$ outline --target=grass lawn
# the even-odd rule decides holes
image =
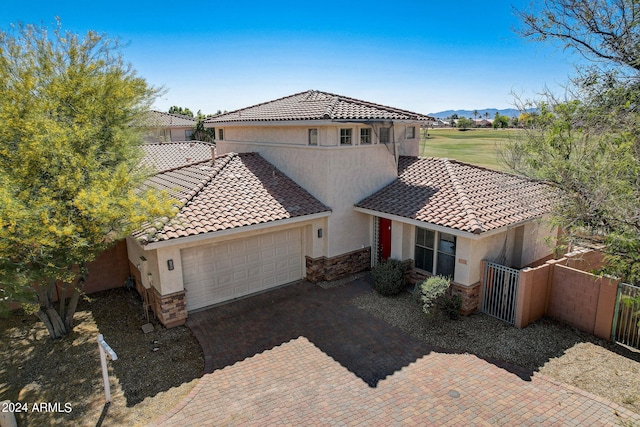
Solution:
[[[482,166],[493,169],[504,170],[505,166],[498,161],[498,150],[500,146],[508,141],[511,136],[519,131],[515,130],[473,129],[465,131],[459,131],[458,129],[445,128],[441,129],[429,129],[427,138],[424,129],[420,143],[420,156],[447,158]]]

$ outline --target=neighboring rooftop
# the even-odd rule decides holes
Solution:
[[[151,128],[170,127],[193,127],[197,124],[197,120],[191,117],[181,115],[162,112],[154,110],[150,110],[148,117],[144,121],[143,126]]]
[[[357,207],[477,234],[505,226],[512,225],[541,216],[551,210],[551,201],[549,187],[517,176],[447,159],[410,157],[400,157],[398,179],[377,192],[356,204]]]
[[[152,168],[157,172],[161,172],[172,169],[207,160],[211,160],[215,145],[209,143],[197,141],[185,141],[183,142],[151,143],[144,144],[143,147],[145,154],[142,164]]]
[[[160,173],[148,180],[147,185],[166,191],[181,202],[182,207],[176,217],[165,223],[158,229],[150,226],[134,235],[142,243],[168,240],[177,238],[230,229],[330,211],[331,210],[256,153],[230,153],[216,158],[213,166],[209,160]]]
[[[387,120],[432,121],[431,117],[417,113],[334,94],[314,90],[310,90],[282,98],[216,116],[205,120],[205,123],[216,123],[258,121],[324,120],[354,120],[363,121]]]

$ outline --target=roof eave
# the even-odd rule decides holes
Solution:
[[[333,211],[325,211],[307,215],[305,215],[284,219],[246,226],[239,227],[194,235],[175,238],[147,243],[146,245],[136,239],[138,243],[147,250],[156,249],[176,245],[191,243],[209,239],[265,229],[267,228],[285,225],[290,225],[322,218],[330,216]]]
[[[538,216],[500,227],[486,231],[483,231],[476,227],[472,232],[455,229],[424,221],[408,218],[393,214],[373,210],[361,207],[355,206],[354,209],[359,212],[371,215],[420,227],[427,228],[437,231],[443,232],[457,236],[474,240],[479,240],[497,234],[499,234],[507,230],[541,218],[545,215]]]
[[[253,127],[276,126],[289,126],[293,127],[300,126],[330,126],[338,124],[352,123],[357,124],[377,124],[390,125],[396,123],[417,124],[428,123],[428,120],[410,119],[385,119],[373,118],[371,119],[306,119],[298,120],[294,119],[288,120],[240,120],[213,122],[204,122],[205,128],[224,127]]]

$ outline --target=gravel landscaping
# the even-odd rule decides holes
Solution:
[[[34,317],[18,311],[7,318],[0,318],[0,399],[27,404],[27,412],[15,414],[20,426],[54,425],[67,426],[125,425],[130,426],[145,425],[180,402],[196,384],[203,373],[204,361],[199,345],[187,327],[166,329],[153,320],[154,332],[142,333],[141,326],[146,323],[140,298],[136,293],[121,288],[99,293],[88,301],[82,301],[76,314],[74,332],[60,340],[49,340],[45,326]],[[112,398],[112,403],[105,411],[105,398],[96,336],[101,334],[118,355],[118,361],[108,361]],[[37,412],[33,410],[33,404],[58,403],[62,410]]]
[[[535,371],[613,401],[635,412],[640,414],[640,352],[607,342],[549,318],[544,318],[523,329],[519,329],[481,313],[452,320],[441,314],[427,316],[408,291],[394,297],[383,297],[372,291],[368,294],[355,298],[352,302],[357,306],[433,346],[477,355],[478,357],[503,361]]]

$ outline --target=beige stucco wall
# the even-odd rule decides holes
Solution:
[[[554,251],[553,246],[556,242],[557,232],[557,227],[553,227],[548,221],[548,218],[544,217],[538,220],[527,223],[524,230],[524,240],[525,244],[523,245],[521,267],[530,264],[553,253]]]
[[[131,237],[127,237],[126,241],[127,245],[128,258],[130,262],[140,270],[143,286],[147,287],[150,285],[160,292],[162,291],[158,266],[157,254],[155,250],[146,250],[142,247]],[[141,260],[141,256],[146,259],[146,263]],[[148,276],[149,272],[152,276]],[[152,283],[148,283],[150,279]]]
[[[332,213],[328,220],[325,238],[327,240],[325,257],[332,257],[371,245],[370,222],[367,215],[354,211],[354,204],[393,181],[397,176],[397,169],[395,157],[384,145],[317,147],[298,145],[234,142],[226,140],[217,144],[218,154],[229,152],[257,152],[326,205],[332,209]]]
[[[485,260],[516,268],[526,265],[552,254],[554,249],[548,245],[548,239],[552,240],[556,235],[556,230],[543,220],[535,220],[524,224],[523,243],[520,260],[515,259],[514,254],[519,253],[515,246],[517,241],[516,234],[517,227],[512,227],[502,232],[475,241],[471,241],[472,253],[471,261],[469,265],[469,283],[475,283],[481,278],[480,261]]]
[[[308,130],[314,128],[318,129],[318,146],[340,146],[340,129],[347,128],[352,130],[352,145],[360,145],[360,128],[372,128],[372,145],[379,144],[379,128],[384,127],[391,127],[390,140],[398,143],[399,155],[409,155],[418,156],[420,127],[419,123],[379,124],[346,123],[326,125],[318,125],[311,123],[305,126],[244,126],[221,127],[224,132],[224,139],[216,142],[222,146],[227,142],[246,142],[269,143],[292,145],[308,145]],[[415,137],[407,140],[407,130],[410,126],[415,128]]]
[[[190,130],[194,130],[194,127],[182,127],[178,128],[172,128],[170,129],[171,137],[171,141],[183,141],[188,140],[185,135],[185,131]]]
[[[532,221],[522,225],[524,231],[522,240],[523,244],[521,261],[516,260],[518,252],[515,247],[517,242],[516,233],[516,226],[497,233],[478,238],[461,236],[456,236],[456,255],[454,279],[457,283],[464,285],[472,285],[478,282],[481,276],[480,263],[483,260],[493,261],[504,265],[520,267],[552,254],[553,250],[547,243],[547,238],[553,238],[557,232],[549,226],[547,222],[542,221]],[[415,259],[415,225],[392,221],[392,242],[391,257],[398,259]],[[425,228],[430,228],[425,224]]]
[[[185,137],[185,130],[194,130],[195,127],[188,127],[176,127],[170,128],[166,127],[156,128],[151,128],[146,131],[145,137],[145,141],[150,143],[167,142],[183,141],[187,140]]]
[[[182,249],[203,245],[220,244],[233,240],[274,232],[291,228],[301,227],[303,257],[308,256],[315,258],[324,255],[327,238],[324,231],[327,227],[327,217],[296,223],[264,227],[250,231],[210,237],[186,242],[177,239],[173,245],[159,247],[155,249],[147,249],[139,244],[131,237],[127,237],[127,247],[129,260],[136,266],[140,264],[143,283],[148,280],[147,272],[152,274],[152,285],[163,296],[184,290],[181,254]],[[169,270],[167,260],[173,260],[174,270]],[[141,264],[140,256],[147,258],[146,267]],[[319,228],[323,228],[323,238],[317,238]],[[302,259],[303,270],[305,264]]]

